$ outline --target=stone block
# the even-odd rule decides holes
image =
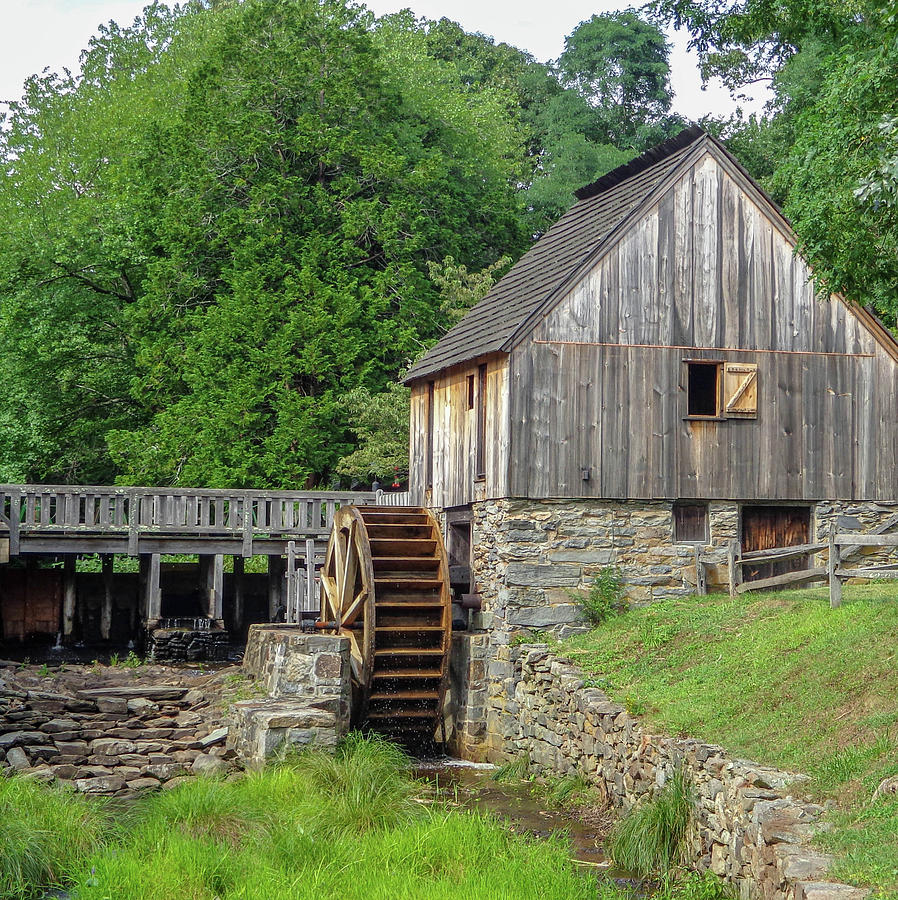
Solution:
[[[509,625],[525,627],[548,627],[576,622],[581,618],[580,607],[573,603],[533,607],[525,607],[508,610],[508,621]]]
[[[13,769],[20,772],[30,768],[31,763],[28,756],[24,750],[18,746],[10,747],[6,752],[6,763]]]
[[[799,881],[795,886],[795,900],[864,900],[872,893],[869,889],[838,883],[806,881]]]
[[[85,778],[80,778],[75,780],[75,787],[78,792],[89,794],[110,794],[122,789],[125,785],[125,780],[120,776],[111,774]]]
[[[580,580],[580,567],[560,564],[556,565],[549,565],[514,562],[507,566],[505,576],[505,583],[511,586],[534,587],[576,587]]]

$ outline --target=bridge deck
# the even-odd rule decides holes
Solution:
[[[336,508],[345,504],[374,504],[379,496],[371,492],[310,492],[90,486],[0,485],[0,537],[8,537],[10,555],[76,553],[167,554],[284,555],[289,541],[326,541]]]

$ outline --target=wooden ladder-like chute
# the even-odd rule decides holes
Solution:
[[[447,682],[451,633],[451,598],[446,555],[438,523],[429,509],[414,507],[367,507],[345,506],[336,511],[321,578],[321,627],[350,638],[354,726],[370,728],[411,747],[437,739]]]

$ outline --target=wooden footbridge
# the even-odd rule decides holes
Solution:
[[[268,558],[269,604],[272,619],[279,611],[294,622],[301,608],[318,608],[314,572],[323,561],[329,535],[336,511],[342,506],[402,503],[401,495],[369,492],[272,491],[90,486],[0,485],[0,563],[16,557],[61,556],[64,565],[62,633],[70,634],[75,611],[75,560],[79,555],[99,554],[110,586],[115,554],[140,559],[141,620],[150,628],[163,617],[160,572],[162,555],[198,555],[204,588],[208,591],[208,619],[222,621],[224,556],[233,556],[233,574],[242,576],[245,558],[262,555]]]

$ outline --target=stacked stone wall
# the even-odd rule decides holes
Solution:
[[[240,701],[231,708],[235,720],[227,741],[246,767],[261,767],[270,756],[290,748],[302,748],[312,745],[333,748],[350,727],[350,651],[348,638],[302,632],[300,626],[252,625],[250,630],[243,663],[243,671],[256,682],[266,695],[265,699]]]
[[[620,705],[592,686],[569,661],[553,657],[545,645],[503,646],[489,650],[487,694],[479,742],[465,723],[480,701],[467,702],[462,694],[457,699],[463,710],[455,738],[456,747],[471,758],[501,762],[526,757],[533,771],[546,774],[580,774],[598,787],[611,805],[625,810],[658,790],[680,769],[688,775],[695,793],[695,819],[690,838],[691,861],[697,869],[708,869],[738,885],[743,897],[758,896],[771,900],[862,900],[868,891],[825,881],[830,859],[810,844],[820,825],[821,807],[800,798],[804,777],[732,757],[724,748],[696,740],[652,735]],[[481,636],[469,636],[470,648],[458,654],[470,673],[472,662],[487,655]]]

